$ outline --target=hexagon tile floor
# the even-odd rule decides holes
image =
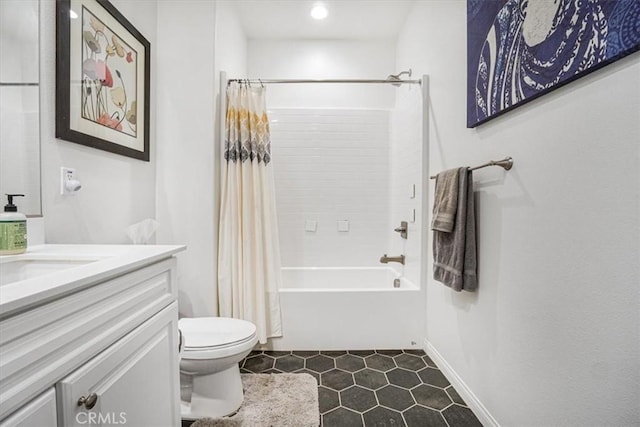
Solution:
[[[360,350],[356,351],[253,351],[240,364],[242,373],[267,373],[304,372],[313,375],[318,381],[319,404],[321,416],[321,427],[389,426],[482,427],[482,425],[434,363],[422,350]]]

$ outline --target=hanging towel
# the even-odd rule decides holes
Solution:
[[[458,201],[454,229],[450,233],[438,231],[434,231],[433,242],[434,266],[434,278],[458,292],[462,290],[473,291],[477,289],[477,263],[475,215],[472,172],[467,168],[459,168],[458,173]]]
[[[459,179],[459,168],[444,171],[436,175],[435,193],[435,197],[433,209],[433,217],[431,225],[431,229],[443,232],[450,232],[453,230],[458,201]]]

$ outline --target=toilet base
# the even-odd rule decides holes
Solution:
[[[190,402],[181,401],[181,415],[183,419],[190,420],[206,417],[215,418],[226,416],[235,413],[240,407],[243,401],[244,397],[241,379],[238,364],[236,363],[227,369],[210,375],[196,376],[192,376],[193,384]]]

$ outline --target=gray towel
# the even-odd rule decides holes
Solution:
[[[435,193],[433,209],[433,216],[431,225],[431,229],[445,232],[449,232],[453,231],[458,201],[459,182],[458,184],[459,168],[444,171],[436,175]]]
[[[459,184],[458,203],[453,232],[449,233],[434,230],[433,243],[434,265],[434,278],[458,292],[462,290],[473,291],[477,289],[477,272],[475,214],[473,188],[472,172],[466,168],[459,168]]]

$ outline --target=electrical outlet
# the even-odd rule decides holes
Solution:
[[[69,195],[73,194],[82,187],[77,179],[76,172],[76,168],[61,167],[60,193],[62,195]]]

